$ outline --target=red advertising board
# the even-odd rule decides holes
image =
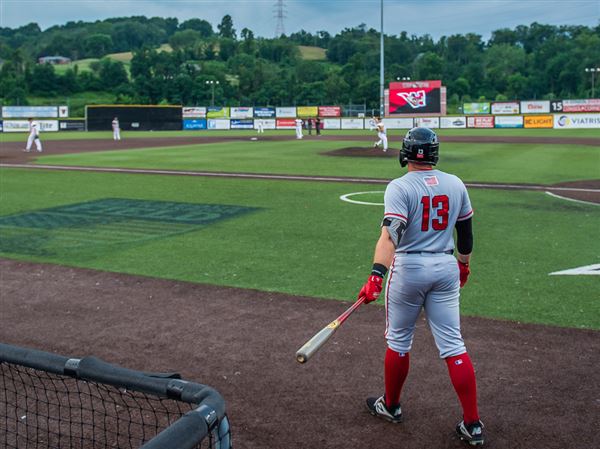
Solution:
[[[319,106],[318,109],[318,115],[321,117],[340,117],[341,115],[341,107],[339,106]]]
[[[441,80],[431,80],[427,81],[407,81],[390,83],[389,88],[389,114],[408,114],[412,115],[426,113],[441,113]]]
[[[494,116],[474,116],[470,117],[467,117],[467,127],[472,128],[494,128]]]
[[[281,129],[294,129],[296,126],[295,119],[291,118],[280,118],[276,119],[276,128]]]

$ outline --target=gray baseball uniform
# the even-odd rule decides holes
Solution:
[[[387,187],[384,198],[385,208],[384,222],[397,249],[388,276],[386,290],[386,338],[391,349],[401,353],[410,352],[416,323],[422,307],[424,309],[441,358],[459,355],[466,351],[460,330],[459,303],[459,271],[456,260],[453,256],[454,244],[453,233],[456,222],[470,218],[473,214],[469,197],[465,186],[458,177],[438,170],[410,171],[400,178],[393,180]],[[398,243],[398,227],[404,223],[406,228]]]

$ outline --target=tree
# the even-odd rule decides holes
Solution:
[[[222,18],[221,22],[217,27],[219,31],[219,37],[226,38],[236,40],[236,32],[233,26],[233,21],[230,15],[226,15]]]
[[[128,83],[128,76],[126,71],[122,62],[118,61],[114,61],[108,58],[104,58],[100,61],[99,74],[99,78],[103,89],[110,90],[122,84]]]
[[[50,64],[38,64],[34,66],[29,82],[29,91],[41,95],[52,95],[56,93],[57,81],[54,66]]]
[[[86,38],[83,42],[83,48],[85,52],[85,56],[92,58],[99,58],[111,52],[112,50],[113,44],[111,36],[104,34],[92,34]]]
[[[205,38],[212,37],[214,33],[213,29],[211,24],[205,20],[195,18],[182,22],[179,27],[179,30],[183,31],[186,30],[193,30],[199,33],[201,37]]]
[[[170,37],[169,42],[170,46],[175,50],[190,48],[196,46],[198,42],[202,39],[201,33],[195,30],[191,29],[185,29],[185,30],[176,32]]]

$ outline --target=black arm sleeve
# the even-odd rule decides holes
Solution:
[[[473,246],[472,217],[462,221],[457,221],[455,227],[457,231],[457,249],[460,254],[469,254],[472,252]]]

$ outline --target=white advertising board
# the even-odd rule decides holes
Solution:
[[[519,114],[519,102],[496,102],[491,104],[491,113],[494,115],[500,115],[504,114],[508,115],[515,114]]]
[[[230,129],[230,120],[226,119],[208,119],[207,122],[207,129],[212,130],[219,130]]]
[[[323,119],[322,120],[322,125],[323,129],[341,129],[341,119],[325,118]]]
[[[182,110],[182,116],[184,119],[187,118],[206,118],[207,108],[205,107],[183,107]]]
[[[550,113],[550,101],[521,101],[520,105],[522,114],[531,114]]]
[[[29,132],[29,120],[3,120],[3,132]],[[35,120],[39,123],[41,132],[55,132],[59,131],[59,124],[58,120]]]
[[[382,120],[386,127],[386,129],[409,129],[413,128],[413,118],[385,118]]]
[[[590,114],[554,114],[554,129],[593,128],[600,128],[600,113]]]
[[[452,117],[440,117],[440,128],[466,128],[466,117],[462,116],[456,116]]]
[[[495,128],[523,128],[524,122],[523,116],[499,116],[495,118]]]
[[[7,118],[54,118],[58,117],[58,106],[2,106],[2,117]]]
[[[231,118],[240,119],[246,119],[253,118],[253,108],[251,107],[231,107],[230,112],[230,116]]]
[[[277,107],[276,110],[276,117],[279,118],[295,118],[296,116],[296,107]]]
[[[258,126],[259,122],[262,122],[263,128],[264,130],[271,129],[276,129],[276,120],[274,119],[265,119],[255,118],[254,121],[254,128],[258,130]]]
[[[69,116],[69,107],[64,105],[58,107],[58,117],[61,118],[68,118]]]
[[[422,127],[426,127],[432,129],[439,128],[440,126],[440,121],[439,117],[416,117],[414,120],[414,126]]]
[[[341,129],[364,129],[364,119],[360,118],[342,118],[341,121]]]

